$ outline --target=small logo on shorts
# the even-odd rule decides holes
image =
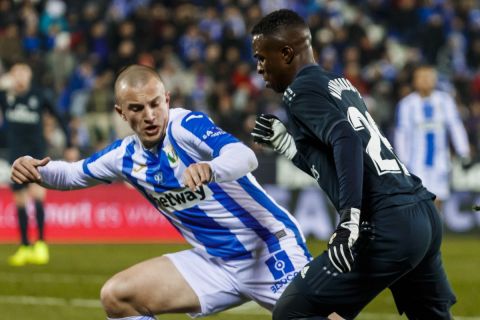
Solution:
[[[284,250],[282,250],[271,257],[265,262],[267,265],[275,280],[280,279],[289,273],[295,270],[294,267],[287,254]]]
[[[307,271],[308,273],[309,267],[310,266],[306,266],[302,269],[301,273],[301,277],[304,278],[305,278]]]

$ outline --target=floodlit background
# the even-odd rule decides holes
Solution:
[[[335,224],[335,213],[314,181],[297,170],[287,161],[254,145],[250,136],[256,113],[272,113],[285,120],[286,116],[280,105],[280,96],[264,88],[263,80],[257,75],[251,54],[249,30],[260,17],[275,9],[286,7],[293,9],[306,18],[311,28],[317,60],[326,70],[344,74],[359,90],[366,101],[373,118],[387,137],[392,140],[396,103],[411,91],[410,79],[412,67],[421,61],[434,65],[440,75],[439,88],[453,94],[467,130],[473,155],[477,161],[480,142],[480,4],[478,0],[335,0],[245,0],[193,1],[115,0],[76,1],[70,0],[0,0],[0,87],[8,86],[7,71],[16,61],[27,61],[33,68],[35,85],[42,88],[67,123],[75,143],[84,157],[131,133],[113,112],[113,82],[118,69],[133,62],[149,65],[158,70],[172,96],[172,105],[206,112],[219,126],[232,133],[256,151],[260,164],[254,175],[273,197],[298,217],[309,239],[309,247],[315,255],[327,247],[323,241],[330,235]],[[6,158],[6,126],[0,123],[0,243],[0,319],[103,319],[104,315],[98,298],[101,285],[113,274],[139,261],[187,247],[168,223],[133,190],[122,184],[69,193],[49,192],[46,201],[46,239],[51,245],[51,262],[46,266],[7,267],[6,259],[16,248],[18,237],[15,209],[8,186],[10,168]],[[471,210],[472,204],[480,203],[480,164],[465,170],[454,160],[452,171],[452,194],[442,214],[445,222],[444,260],[451,282],[459,301],[452,311],[457,319],[480,319],[480,257],[479,252],[480,214]],[[360,319],[399,319],[389,292],[378,297],[362,314]],[[65,137],[51,116],[46,116],[44,120],[49,156],[60,159],[65,146]],[[248,305],[216,316],[210,319],[268,319],[268,315],[256,306]],[[167,319],[187,319],[182,314]]]

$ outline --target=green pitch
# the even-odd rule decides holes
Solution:
[[[181,250],[188,247],[183,245],[140,244],[142,245],[51,245],[51,263],[46,266],[29,266],[18,268],[9,267],[6,263],[7,256],[17,248],[12,245],[0,245],[0,319],[10,320],[53,319],[64,320],[105,319],[98,297],[101,286],[114,273],[143,260],[169,252]],[[443,247],[444,260],[448,274],[459,301],[452,309],[456,319],[480,320],[480,275],[478,271],[480,266],[480,238],[470,237],[446,237]],[[362,313],[359,319],[402,319],[397,314],[390,292],[384,292],[373,301]],[[269,314],[252,303],[206,318],[210,320],[270,319]],[[325,249],[325,242],[309,241],[309,246],[314,255]],[[184,315],[170,315],[159,318],[177,320],[190,318]]]

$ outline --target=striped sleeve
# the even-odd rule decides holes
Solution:
[[[470,157],[470,150],[468,138],[466,131],[456,105],[453,99],[446,94],[443,100],[445,104],[446,114],[447,114],[446,119],[448,125],[448,129],[451,139],[453,145],[458,155],[462,157]]]

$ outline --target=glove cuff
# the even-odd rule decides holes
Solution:
[[[359,221],[361,210],[356,208],[349,208],[347,209],[341,210],[339,211],[340,219],[340,223],[346,222],[349,221],[357,221],[357,224],[359,224]]]

